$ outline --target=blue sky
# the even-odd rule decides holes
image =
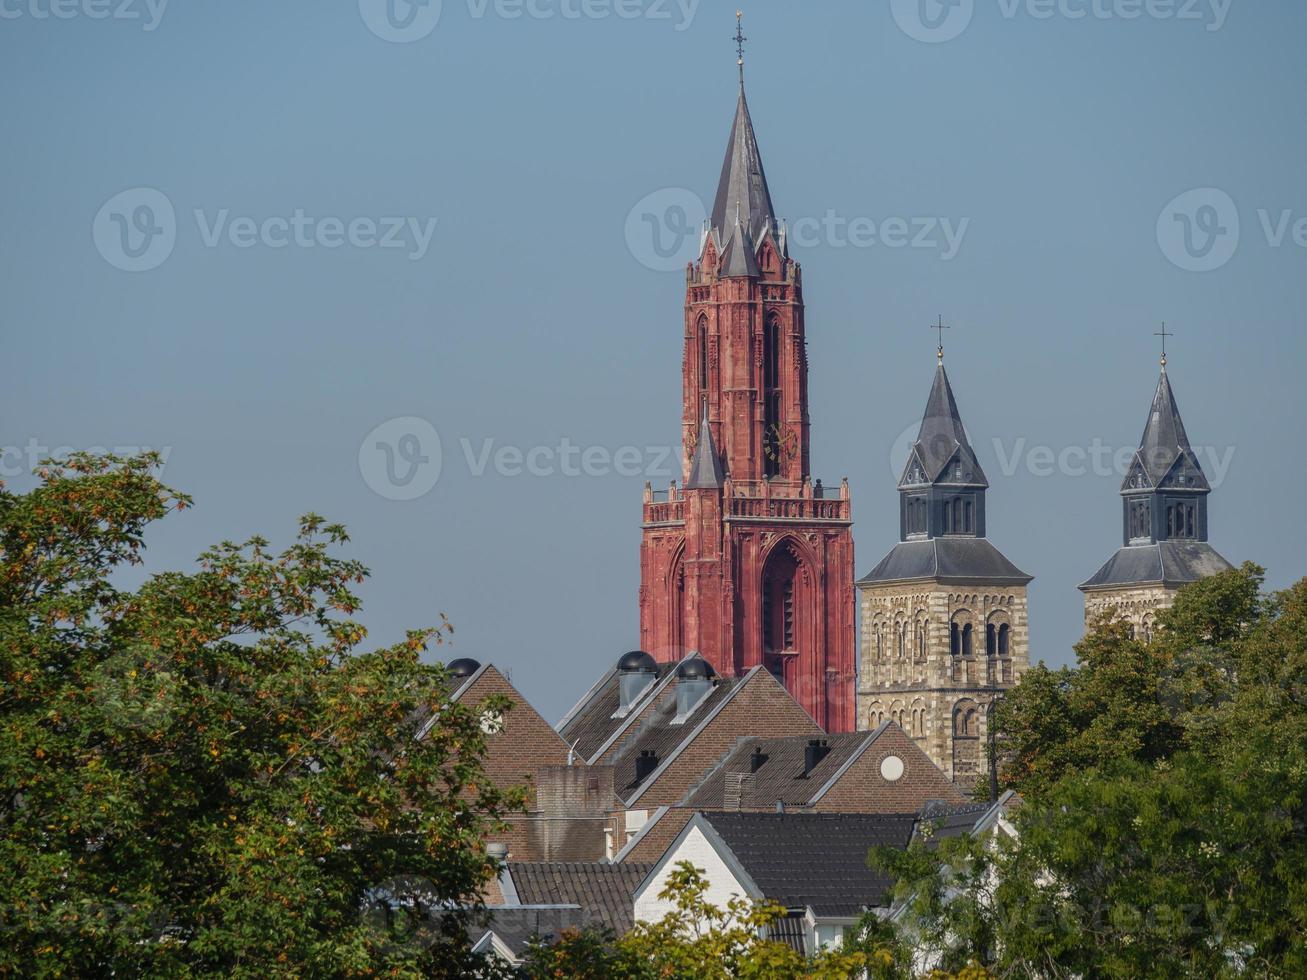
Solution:
[[[549,717],[558,718],[601,669],[636,642],[640,498],[646,477],[662,486],[675,463],[657,457],[678,438],[683,281],[640,234],[642,212],[711,199],[736,97],[732,5],[651,0],[447,0],[433,7],[347,2],[0,0],[1,246],[5,381],[0,393],[5,479],[19,489],[29,447],[168,446],[165,481],[194,494],[197,504],[150,535],[153,567],[183,567],[210,542],[260,532],[283,544],[307,509],[349,524],[352,554],[371,566],[364,618],[378,644],[447,613],[457,628],[455,653],[498,663]],[[814,476],[852,481],[858,570],[865,574],[897,539],[894,452],[919,419],[934,367],[933,319],[946,317],[949,375],[990,481],[989,537],[1030,574],[1032,656],[1066,664],[1081,627],[1080,583],[1119,545],[1119,475],[1091,462],[1138,441],[1156,380],[1159,324],[1167,320],[1175,395],[1212,481],[1212,543],[1231,560],[1257,559],[1280,587],[1302,574],[1304,455],[1291,447],[1302,423],[1307,244],[1302,48],[1307,10],[1292,0],[1000,0],[750,4],[745,11],[749,100],[777,210],[804,231]],[[426,455],[417,483],[392,481],[374,445],[390,440],[397,475]]]

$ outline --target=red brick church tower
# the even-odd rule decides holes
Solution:
[[[698,260],[687,267],[684,338],[682,428],[685,454],[683,486],[660,492],[646,486],[643,514],[640,603],[641,646],[665,663],[696,649],[723,674],[734,677],[760,664],[775,674],[818,723],[833,733],[855,729],[853,546],[847,480],[834,489],[811,479],[805,326],[800,265],[788,256],[785,231],[776,219],[745,98],[741,68],[740,93],[711,217]]]

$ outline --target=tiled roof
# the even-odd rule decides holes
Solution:
[[[988,801],[957,804],[948,804],[936,801],[925,806],[921,812],[917,832],[918,836],[935,841],[947,838],[959,837],[971,832],[979,821],[993,808],[994,804]]]
[[[916,817],[912,815],[894,815],[787,813],[706,813],[702,815],[766,898],[792,909],[811,907],[817,916],[857,916],[864,908],[888,906],[893,878],[868,868],[866,861],[870,848],[877,845],[907,847]]]
[[[631,720],[631,715],[613,718],[620,706],[619,674],[615,668],[610,668],[589,693],[558,726],[557,731],[567,743],[574,746],[579,757],[589,761],[610,738]],[[674,671],[676,664],[658,664],[658,684]]]
[[[524,953],[532,937],[537,936],[546,943],[554,942],[564,930],[582,928],[588,921],[579,907],[573,904],[561,906],[501,906],[487,910],[484,920],[468,926],[468,938],[474,946],[488,933],[493,932],[518,958]]]
[[[510,862],[509,870],[519,901],[525,905],[555,905],[574,904],[580,906],[585,922],[601,922],[619,935],[629,931],[633,923],[633,895],[636,888],[652,867],[647,864],[621,864],[578,862]]]
[[[877,735],[877,730],[821,736],[829,750],[806,778],[803,774],[805,755],[810,736],[779,738],[741,738],[728,756],[687,793],[682,805],[704,808],[753,809],[772,807],[778,801],[793,807],[809,805],[832,777]],[[753,754],[759,749],[767,758],[756,772],[751,772]]]
[[[748,675],[738,678],[718,678],[710,691],[681,724],[674,724],[677,714],[677,699],[675,685],[671,685],[659,698],[656,707],[643,718],[633,732],[626,736],[621,748],[611,759],[615,769],[614,784],[618,796],[629,802],[642,785],[636,781],[636,760],[642,752],[651,751],[655,753],[660,764],[668,759],[680,746],[691,738],[700,724],[718,707],[732,696],[748,679]]]

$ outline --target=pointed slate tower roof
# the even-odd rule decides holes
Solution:
[[[714,444],[706,406],[701,420],[699,435],[691,463],[689,477],[685,484],[685,489],[690,490],[721,489],[724,481],[724,471]]]
[[[947,374],[941,361],[937,367],[924,416],[907,465],[899,484],[899,489],[939,483],[958,486],[988,487],[988,482],[967,437]]]
[[[722,275],[730,277],[749,276],[755,277],[760,275],[753,238],[744,227],[738,211],[722,259]]]
[[[1160,487],[1169,482],[1190,490],[1210,490],[1209,485],[1189,441],[1166,370],[1163,365],[1147,423],[1135,459],[1122,487],[1123,492]]]
[[[759,241],[768,225],[775,229],[777,225],[757,142],[741,81],[737,108],[726,151],[711,218],[712,227],[724,236],[733,226],[737,206],[743,224],[752,243]]]

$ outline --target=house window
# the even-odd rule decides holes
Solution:
[[[997,629],[995,623],[990,623],[986,625],[986,654],[988,658],[995,658],[998,653],[998,646]]]
[[[953,657],[957,657],[961,655],[961,633],[959,624],[956,621],[950,624],[950,652]]]
[[[964,658],[969,658],[973,656],[973,626],[968,622],[962,629],[962,654]]]
[[[967,533],[973,533],[974,529],[973,502],[968,499],[964,505],[964,510],[965,524],[964,531]]]
[[[1010,654],[1010,626],[1005,623],[999,626],[998,633],[998,655],[1002,658],[1007,658]]]

